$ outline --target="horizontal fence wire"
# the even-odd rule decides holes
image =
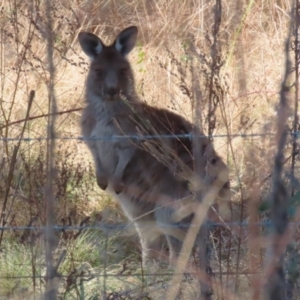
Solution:
[[[158,139],[187,138],[192,139],[195,135],[191,133],[187,134],[177,134],[155,135],[116,135],[112,136],[90,137],[80,137],[82,136],[76,137],[55,137],[54,140],[77,140],[81,141],[88,140],[111,140],[128,139],[137,140]],[[241,138],[260,137],[275,136],[275,133],[254,133],[250,134],[242,133],[240,134],[231,134],[209,135],[197,135],[198,138],[235,138],[239,137]],[[33,138],[29,137],[25,138],[11,137],[0,137],[0,141],[12,142],[15,141],[23,141],[27,142],[48,140],[52,138],[42,137]],[[289,133],[293,137],[300,138],[300,131],[299,131]]]
[[[135,224],[112,224],[104,223],[100,225],[69,226],[61,226],[57,225],[50,227],[57,231],[80,230],[80,231],[85,230],[93,230],[95,229],[107,231],[114,230],[120,230],[135,229]],[[250,226],[268,227],[272,227],[273,223],[269,221],[264,222],[257,222],[253,223],[239,222],[210,222],[202,225],[209,227],[242,227],[246,228]],[[45,230],[49,228],[45,226],[0,226],[0,231],[6,231],[10,230],[14,231],[21,230]],[[190,228],[194,225],[178,224],[171,224],[169,225],[160,225],[159,228]],[[145,225],[139,224],[139,227],[144,228],[153,228],[153,225]],[[300,222],[290,222],[289,225],[292,226],[300,226]],[[196,225],[193,227],[197,227]]]
[[[183,274],[181,273],[174,273],[170,272],[160,273],[159,274],[155,273],[151,273],[143,272],[144,273],[139,273],[121,274],[123,273],[115,274],[107,274],[95,273],[81,274],[75,275],[77,274],[67,275],[59,274],[59,278],[82,278],[93,279],[99,277],[136,277],[151,276],[155,277],[172,276],[179,276]],[[46,275],[32,275],[8,276],[1,276],[0,274],[0,279],[33,279],[31,278],[40,279],[46,279]],[[214,276],[223,275],[230,275],[234,276],[238,274],[235,272],[231,271],[225,272],[227,271],[221,272],[216,271],[215,273],[214,271]],[[264,272],[253,272],[249,271],[245,272],[241,271],[242,272],[238,272],[239,275],[260,275]],[[187,276],[198,276],[199,274],[195,272],[186,272],[185,270],[184,275]]]
[[[173,134],[168,135],[140,135],[142,136],[136,135],[123,135],[121,136],[117,135],[113,136],[91,137],[88,138],[84,137],[55,137],[56,140],[81,140],[79,141],[88,140],[105,140],[124,139],[147,140],[147,139],[174,138],[193,138],[194,134],[179,134],[177,135]],[[255,137],[274,136],[274,133],[266,133],[264,134],[249,134],[217,135],[212,135],[208,136],[204,135],[199,135],[198,138],[208,138],[206,137],[214,138],[237,137],[247,138],[248,137]],[[12,138],[0,137],[0,141],[27,141],[25,142],[36,141],[48,140],[51,139],[46,137],[30,138],[22,138],[14,137]],[[300,136],[300,132],[296,132],[291,134],[292,135],[298,137]]]

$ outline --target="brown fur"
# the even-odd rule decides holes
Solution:
[[[95,160],[97,182],[99,187],[112,193],[118,201],[129,220],[133,222],[139,235],[142,246],[143,261],[147,259],[149,250],[159,238],[162,234],[166,236],[172,257],[175,248],[170,237],[183,241],[186,229],[179,228],[179,225],[190,225],[190,216],[195,210],[195,200],[191,196],[195,191],[205,193],[209,187],[217,182],[220,190],[219,195],[228,201],[230,197],[228,170],[221,158],[216,154],[210,141],[205,137],[176,137],[176,135],[193,134],[199,136],[203,134],[199,129],[182,117],[168,110],[155,108],[140,101],[135,91],[132,71],[126,56],[134,46],[136,39],[137,27],[129,27],[121,32],[110,46],[105,46],[98,37],[89,33],[80,33],[79,40],[84,51],[91,59],[91,64],[86,86],[86,100],[87,104],[82,115],[82,132]],[[119,139],[115,136],[139,136],[139,139],[125,138]],[[200,153],[197,157],[197,174],[195,174],[195,160],[194,153]],[[157,138],[145,138],[154,134]],[[165,136],[170,134],[172,138]]]

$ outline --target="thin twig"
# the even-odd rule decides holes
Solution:
[[[27,108],[25,120],[19,139],[18,143],[14,148],[14,149],[11,161],[10,168],[7,180],[6,187],[2,209],[2,211],[0,217],[0,222],[3,227],[6,225],[6,218],[7,220],[6,212],[6,208],[10,189],[13,178],[13,173],[15,168],[15,164],[17,160],[17,154],[19,150],[24,134],[27,122],[29,118],[30,111],[35,94],[35,91],[31,90],[29,95],[29,99]],[[3,237],[4,231],[1,231],[0,238],[0,245],[1,245]]]
[[[48,114],[43,114],[36,116],[32,116],[27,119],[23,119],[11,122],[4,125],[0,126],[0,130],[11,126],[14,125],[27,121],[29,121],[41,118],[45,118],[50,116],[54,116],[53,113],[46,113]],[[78,107],[80,108],[76,108],[63,111],[57,112],[56,111],[55,115],[59,115],[68,114],[72,112],[81,111],[82,109],[82,107]]]
[[[192,248],[195,242],[198,233],[204,221],[207,214],[209,208],[213,203],[220,189],[217,184],[216,186],[211,186],[208,191],[204,197],[203,201],[199,205],[194,217],[190,228],[188,231],[185,239],[178,259],[176,264],[176,268],[175,273],[178,275],[173,276],[171,284],[166,297],[167,300],[174,300],[179,290],[183,275],[184,271],[186,268],[191,251],[192,253]],[[201,280],[207,279],[205,274],[201,274]]]

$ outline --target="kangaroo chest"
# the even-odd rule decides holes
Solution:
[[[121,113],[123,114],[109,114],[101,116],[98,115],[95,125],[90,135],[90,139],[89,145],[93,153],[101,163],[108,173],[109,174],[113,173],[120,159],[123,155],[124,151],[129,151],[127,150],[132,148],[133,151],[134,146],[126,136],[134,135],[134,125],[130,121],[130,115]]]

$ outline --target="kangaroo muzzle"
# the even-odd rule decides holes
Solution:
[[[117,98],[119,95],[119,89],[115,87],[106,87],[104,90],[104,94],[109,100],[113,100]]]

